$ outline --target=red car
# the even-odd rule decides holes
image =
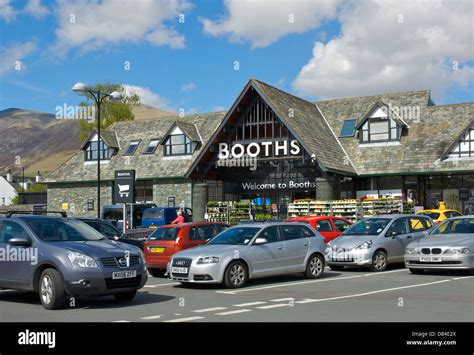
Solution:
[[[150,235],[144,245],[144,252],[147,269],[152,276],[157,277],[163,276],[166,272],[167,264],[173,254],[188,248],[194,247],[204,243],[228,227],[227,224],[216,222],[197,222],[195,223],[188,223],[160,226]]]
[[[290,218],[283,220],[286,222],[305,222],[309,224],[319,232],[325,239],[326,243],[337,237],[343,233],[347,229],[352,225],[352,222],[346,219],[341,217],[327,216],[302,216],[300,217]]]

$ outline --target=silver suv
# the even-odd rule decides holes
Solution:
[[[168,271],[171,279],[184,283],[222,283],[229,288],[235,288],[242,287],[248,279],[268,276],[302,272],[308,278],[318,278],[322,276],[325,265],[324,251],[326,247],[323,237],[310,226],[304,223],[293,223],[271,222],[269,223],[257,223],[243,224],[229,228],[216,236],[205,245],[183,251],[175,254],[168,265]]]
[[[370,218],[357,222],[348,229],[340,236],[328,243],[327,257],[330,268],[334,270],[341,270],[346,266],[367,266],[373,271],[384,271],[387,267],[389,263],[403,263],[406,246],[411,242],[427,235],[434,225],[434,223],[431,218],[421,215],[385,215]]]

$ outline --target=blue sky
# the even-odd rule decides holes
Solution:
[[[289,2],[161,0],[153,1],[91,1],[0,0],[0,109],[16,107],[54,113],[57,106],[78,104],[82,99],[70,91],[76,81],[94,83],[107,81],[132,86],[146,103],[168,110],[184,109],[185,113],[205,112],[229,108],[250,76],[307,99],[332,98],[431,88],[437,104],[473,101],[474,85],[474,52],[472,37],[472,3],[468,1],[453,1],[455,5],[433,2],[433,7],[426,6],[418,1],[336,1],[332,2],[307,0]],[[79,26],[71,27],[66,20],[72,12]],[[439,18],[441,12],[445,18],[458,18],[457,24]],[[129,61],[131,70],[124,70],[125,61]],[[234,61],[239,61],[240,70],[234,70]],[[129,11],[132,2],[138,11]],[[379,28],[381,21],[390,24]],[[14,67],[20,62],[20,70]]]

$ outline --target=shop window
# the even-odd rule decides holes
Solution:
[[[146,180],[137,180],[135,189],[136,191],[136,201],[138,202],[142,202],[153,201],[153,183],[150,179],[150,181]]]
[[[159,143],[159,139],[151,139],[147,147],[145,149],[143,153],[144,154],[154,154],[154,153],[156,150]]]
[[[360,142],[363,143],[386,142],[393,141],[400,141],[400,133],[401,129],[397,126],[396,122],[391,119],[381,118],[370,118],[362,125],[360,133]]]
[[[193,153],[192,144],[191,140],[184,134],[175,134],[169,136],[165,142],[164,147],[164,156],[177,156],[190,155]]]
[[[141,141],[142,140],[132,140],[129,144],[124,154],[125,155],[133,155],[138,147]]]
[[[345,121],[344,119],[343,125],[341,129],[340,137],[342,138],[347,137],[353,137],[355,132],[355,128],[357,120],[355,119],[346,119]]]
[[[84,152],[85,161],[94,161],[98,160],[99,154],[100,152],[100,159],[103,160],[109,160],[112,154],[113,150],[114,149],[109,149],[109,147],[105,142],[101,141],[100,144],[100,148],[99,150],[99,145],[97,141],[91,141],[87,146]]]

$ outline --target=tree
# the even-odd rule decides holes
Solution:
[[[101,103],[101,129],[109,127],[113,122],[134,120],[134,115],[132,111],[133,107],[138,106],[140,102],[139,96],[135,94],[131,95],[125,96],[125,91],[122,85],[109,83],[99,83],[91,87],[91,91],[99,91],[109,94],[114,91],[118,91],[122,93],[123,99],[117,102],[106,99]],[[82,119],[77,120],[80,131],[80,137],[81,141],[85,140],[89,134],[91,130],[97,127],[97,113],[93,121]],[[86,100],[80,103],[80,106],[87,107],[95,107],[95,102],[91,94],[88,93],[84,94]]]

